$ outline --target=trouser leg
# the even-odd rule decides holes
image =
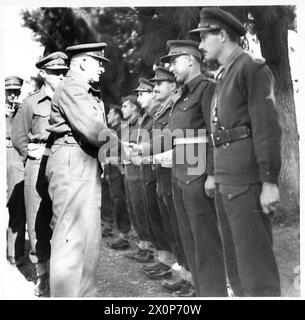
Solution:
[[[110,195],[110,191],[109,182],[104,178],[102,178],[101,181],[102,198],[101,211],[101,219],[107,226],[112,227],[114,221],[113,217],[112,206],[112,200]]]
[[[118,230],[121,234],[126,234],[130,231],[131,225],[127,209],[126,202],[126,198],[124,190],[123,177],[121,175],[114,177],[115,178],[110,177],[109,184],[111,197],[113,201],[113,214],[115,222],[117,226]]]
[[[132,180],[126,180],[126,184],[127,198],[129,202],[129,206],[131,215],[130,215],[132,223],[141,241],[150,241],[150,237],[149,235],[147,218],[145,214],[144,197],[142,188],[140,180],[130,181]]]
[[[53,230],[51,245],[50,274],[50,286],[51,296],[60,297],[75,296],[73,297],[84,296],[91,297],[95,295],[96,291],[96,271],[98,266],[101,246],[101,233],[100,204],[101,200],[100,179],[100,172],[97,160],[87,154],[79,147],[53,145],[47,168],[47,174],[49,182],[49,193],[52,201],[53,211],[53,217],[51,223]]]
[[[25,169],[25,189],[24,191],[25,197],[26,215],[28,231],[31,246],[30,259],[34,264],[39,264],[41,265],[36,267],[40,276],[44,269],[47,273],[47,262],[50,257],[50,241],[52,233],[51,229],[49,225],[52,217],[52,206],[47,187],[48,187],[45,175],[45,170],[48,157],[44,156],[41,160],[32,160],[28,159]]]
[[[263,213],[260,204],[260,200],[261,184],[256,184],[241,186],[225,185],[217,184],[216,191],[216,196],[220,204],[220,207],[217,203],[219,215],[226,215],[231,235],[231,241],[230,245],[225,245],[226,255],[226,259],[230,261],[226,266],[232,266],[232,260],[236,263],[239,277],[244,296],[280,296],[280,283],[279,274],[272,246],[272,223],[271,216]],[[230,238],[230,234],[228,237],[228,227],[221,224],[221,229],[224,241]],[[232,245],[234,250],[232,255]]]
[[[197,296],[227,296],[225,271],[223,257],[221,241],[218,231],[212,202],[205,194],[203,189],[204,183],[203,177],[200,177],[188,184],[187,184],[175,178],[173,188],[174,201],[176,208],[177,218],[181,234],[183,246],[193,279],[196,290]]]
[[[9,216],[9,221],[7,231],[7,256],[18,260],[24,257],[25,238],[25,223],[26,219],[24,197],[24,169],[23,164],[17,151],[13,148],[6,148],[7,162],[7,204]]]
[[[142,181],[142,185],[144,194],[145,204],[145,214],[146,212],[149,228],[149,232],[151,240],[153,244],[157,250],[164,250],[169,251],[170,249],[163,226],[159,207],[158,202],[158,198],[156,188],[156,180],[148,182]]]

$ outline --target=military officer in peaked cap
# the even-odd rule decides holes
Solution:
[[[161,105],[154,118],[153,125],[154,135],[149,144],[142,144],[144,155],[147,151],[145,149],[149,148],[149,153],[154,155],[155,163],[155,170],[157,178],[157,186],[159,205],[163,224],[163,228],[171,250],[175,258],[171,260],[176,261],[181,267],[181,279],[173,283],[166,281],[162,284],[163,288],[170,292],[175,292],[176,295],[185,297],[189,296],[193,296],[195,292],[188,276],[189,272],[186,270],[187,266],[179,228],[176,215],[172,193],[172,169],[172,149],[160,154],[161,144],[161,138],[167,139],[169,133],[165,133],[168,129],[168,124],[170,120],[171,111],[176,101],[180,96],[180,92],[173,73],[164,67],[158,66],[155,70],[155,77],[149,80],[154,83],[154,90],[155,98]],[[159,136],[156,132],[156,130],[162,130]]]
[[[191,31],[200,33],[201,42],[199,48],[203,51],[206,60],[217,60],[222,66],[212,104],[211,122],[214,147],[214,174],[216,186],[215,191],[216,204],[221,228],[228,275],[231,285],[235,294],[241,296],[280,296],[280,283],[278,270],[272,247],[272,218],[275,207],[279,200],[279,191],[277,183],[281,165],[281,130],[275,108],[274,85],[274,79],[271,71],[265,62],[252,59],[238,44],[240,37],[245,35],[246,31],[241,22],[229,13],[217,8],[203,8],[200,15],[201,19],[198,28]]]
[[[50,117],[51,107],[51,101],[55,89],[62,80],[68,69],[67,62],[68,58],[66,54],[62,52],[54,52],[39,60],[36,64],[44,84],[41,89],[35,92],[24,100],[21,108],[17,114],[13,123],[12,138],[13,145],[22,157],[25,163],[25,200],[27,227],[31,246],[30,257],[31,262],[35,264],[37,276],[37,282],[33,293],[38,296],[44,296],[49,294],[49,272],[48,263],[50,256],[50,246],[51,230],[49,225],[52,214],[52,209],[50,199],[48,193],[45,172],[48,157],[46,147],[50,134],[46,129],[49,125],[48,121]]]
[[[22,264],[24,260],[25,232],[25,220],[24,187],[24,168],[22,160],[18,153],[13,147],[11,140],[12,132],[12,124],[20,105],[19,98],[24,80],[17,76],[9,76],[5,78],[5,92],[6,100],[5,105],[6,127],[6,153],[7,159],[6,163],[7,167],[7,204],[9,215],[9,224],[7,230],[7,258],[10,263],[18,266]]]
[[[146,210],[145,211],[148,220],[151,240],[156,249],[156,253],[157,263],[148,268],[144,267],[143,270],[150,279],[162,279],[169,277],[171,274],[171,266],[174,262],[174,257],[170,251],[169,238],[165,228],[167,228],[162,221],[162,216],[159,204],[159,195],[157,191],[157,179],[156,172],[152,163],[152,159],[148,154],[148,157],[144,157],[141,166],[141,176],[142,186],[144,193]],[[141,105],[145,113],[139,124],[140,131],[144,131],[144,135],[139,134],[138,143],[149,143],[153,128],[153,119],[161,106],[159,102],[154,99],[154,83],[146,79],[151,85],[151,91],[145,91],[137,90],[138,94],[138,101]]]
[[[50,296],[94,296],[96,291],[96,282],[95,277],[100,255],[101,237],[100,207],[101,201],[101,170],[97,159],[98,149],[102,143],[99,139],[100,131],[107,127],[105,117],[103,103],[98,91],[92,89],[92,84],[98,82],[100,77],[104,70],[102,63],[110,61],[102,54],[107,43],[95,43],[71,46],[67,48],[66,52],[70,58],[70,69],[61,84],[56,88],[52,101],[49,130],[54,136],[54,143],[51,148],[46,173],[49,184],[48,190],[52,202],[53,216],[51,222],[53,233],[51,241],[50,276]]]
[[[146,213],[145,212],[145,198],[141,183],[140,166],[135,164],[128,159],[124,160],[124,175],[126,191],[126,195],[128,207],[132,224],[140,240],[135,251],[132,251],[126,254],[125,257],[144,263],[153,261],[153,254],[151,250],[151,239],[149,229],[149,225]],[[122,111],[124,119],[128,121],[126,126],[122,128],[122,140],[126,143],[135,142],[137,141],[140,115],[141,111],[141,105],[137,100],[137,96],[133,95],[128,96],[123,98]],[[136,91],[140,90],[142,92],[152,92],[153,86],[146,78],[140,78],[138,88],[137,86]]]
[[[201,54],[198,48],[199,43],[191,40],[169,40],[167,43],[168,55],[161,58],[161,62],[168,62],[177,82],[182,86],[182,93],[172,109],[169,123],[169,127],[173,134],[178,131],[184,135],[174,138],[173,166],[172,170],[173,182],[173,197],[184,250],[193,279],[197,296],[227,296],[223,256],[221,242],[216,223],[214,204],[210,196],[209,182],[213,173],[213,166],[210,147],[206,148],[207,139],[203,133],[204,129],[209,130],[210,105],[214,90],[214,84],[201,74]],[[190,161],[188,150],[193,150],[192,155],[196,160],[195,164]],[[186,132],[193,130],[193,136],[188,137]]]

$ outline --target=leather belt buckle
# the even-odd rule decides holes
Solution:
[[[223,146],[227,147],[229,144],[230,143],[225,143],[224,145],[223,141],[224,135],[224,130],[220,130],[218,131],[217,131],[211,134],[211,140],[214,147],[218,147]]]
[[[228,129],[224,129],[224,127],[221,132],[222,139],[220,139],[221,141],[221,145],[225,150],[229,145],[230,143],[227,141],[231,141],[230,136],[230,131]]]
[[[228,138],[227,140],[228,132],[227,133],[225,129],[223,129],[215,132],[210,135],[212,143],[214,147],[218,147],[222,146],[224,149],[228,147],[229,145]]]

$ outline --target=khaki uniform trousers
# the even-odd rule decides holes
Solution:
[[[50,274],[50,296],[55,297],[91,297],[96,295],[96,273],[99,261],[101,245],[101,224],[100,213],[101,191],[101,171],[97,159],[88,154],[77,144],[59,144],[55,143],[51,149],[46,171],[49,184],[48,188],[52,203],[53,213],[51,224],[53,232],[51,243]]]

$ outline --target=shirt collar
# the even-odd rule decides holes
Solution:
[[[111,127],[111,129],[112,129],[116,131],[118,131],[119,127],[120,129],[121,123],[122,122],[118,122],[117,124]]]
[[[169,99],[164,106],[163,110],[168,110],[166,109],[172,108],[173,104],[174,104],[174,100],[173,99]]]
[[[225,72],[227,72],[231,66],[240,55],[244,52],[242,48],[238,46],[233,50],[225,60],[223,64],[223,65]]]
[[[133,125],[138,121],[139,117],[138,115],[137,117],[135,117],[132,121],[128,121],[129,126],[132,126]]]
[[[154,107],[148,114],[152,119],[156,113],[159,109],[160,108],[160,104],[158,103],[156,103],[156,105]]]
[[[38,98],[38,103],[44,101],[46,99],[47,99],[51,100],[51,96],[50,98],[49,95],[48,96],[47,91],[45,85],[43,85],[40,90],[38,94],[39,95]]]
[[[90,91],[88,90],[93,88],[88,84],[89,83],[85,81],[81,74],[75,71],[70,69],[67,73],[66,76],[68,78],[72,78],[76,80],[78,82],[82,84],[87,91]]]
[[[171,99],[169,99],[165,104],[161,105],[157,112],[156,111],[155,117],[157,118],[164,114],[166,110],[171,109],[173,107],[174,103],[175,102]]]
[[[182,87],[183,92],[185,92],[185,91],[187,88],[190,93],[192,93],[197,87],[205,77],[201,74],[200,74],[194,78],[187,83]]]

